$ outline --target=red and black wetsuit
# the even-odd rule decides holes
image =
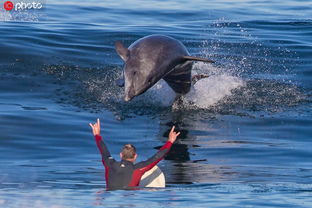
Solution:
[[[172,142],[166,142],[158,152],[150,158],[148,160],[134,164],[132,162],[125,160],[117,161],[112,158],[110,153],[107,147],[103,141],[100,135],[95,136],[96,143],[101,153],[102,157],[102,161],[104,165],[105,169],[105,175],[107,187],[109,189],[122,189],[126,188],[139,186],[140,180],[144,173],[151,169],[161,160],[162,160],[169,151],[172,145]]]

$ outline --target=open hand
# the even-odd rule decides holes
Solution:
[[[168,141],[172,143],[174,143],[178,135],[180,135],[180,132],[176,132],[174,131],[175,127],[176,126],[173,126],[169,134],[169,136]]]
[[[90,127],[91,126],[93,133],[94,136],[99,135],[100,135],[100,119],[98,118],[96,123],[92,124],[93,123],[89,123]]]

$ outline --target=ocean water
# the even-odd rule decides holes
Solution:
[[[16,10],[6,11],[3,6],[5,1],[0,1],[0,207],[41,207],[56,208],[79,207],[282,207],[312,207],[312,109],[312,2],[300,0],[270,1],[261,0],[163,1],[122,0],[88,1],[67,0],[35,1],[43,5],[41,9]],[[127,46],[137,39],[149,34],[163,34],[171,36],[183,42],[191,54],[215,60],[215,64],[194,63],[193,74],[208,74],[208,78],[198,81],[184,98],[183,106],[172,104],[174,96],[172,91],[162,80],[147,92],[128,103],[123,102],[123,90],[115,85],[115,80],[121,76],[123,63],[114,50],[114,42],[119,39]],[[172,125],[176,125],[181,134],[169,155],[159,165],[166,177],[168,187],[161,189],[142,189],[134,191],[106,191],[103,166],[88,123],[100,117],[102,124],[102,134],[113,156],[117,159],[122,144],[133,143],[138,149],[138,161],[146,159],[163,144]],[[19,1],[12,1],[16,6]]]

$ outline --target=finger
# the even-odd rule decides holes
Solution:
[[[175,126],[173,126],[170,132],[170,133],[174,132]]]
[[[93,127],[92,123],[89,123],[89,124],[91,127],[92,129]]]
[[[180,135],[180,133],[179,131],[176,135],[176,137]]]
[[[101,119],[97,118],[97,123],[100,127],[100,120]]]

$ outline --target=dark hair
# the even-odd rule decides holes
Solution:
[[[121,154],[122,152],[122,159],[126,160],[127,159],[133,159],[135,157],[136,153],[136,148],[131,144],[126,144],[122,149]]]

